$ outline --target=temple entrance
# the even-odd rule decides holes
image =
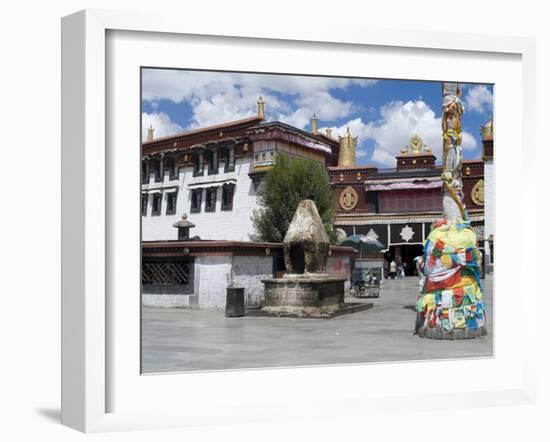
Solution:
[[[405,276],[416,276],[416,266],[414,260],[417,256],[422,256],[423,252],[423,248],[422,244],[407,244],[403,245],[392,245],[385,254],[385,260],[389,263],[393,258],[398,266],[402,262],[404,267]]]

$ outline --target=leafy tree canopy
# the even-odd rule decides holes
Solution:
[[[294,214],[300,201],[304,199],[310,199],[314,201],[332,244],[336,241],[336,236],[333,226],[334,215],[333,202],[333,194],[327,172],[323,164],[315,160],[299,158],[290,158],[287,154],[280,152],[276,155],[273,167],[268,171],[257,192],[260,209],[254,211],[252,218],[255,231],[254,240],[270,242],[282,242]]]

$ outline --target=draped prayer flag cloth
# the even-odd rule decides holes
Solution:
[[[485,326],[485,307],[482,301],[482,287],[480,277],[480,254],[477,248],[477,238],[468,221],[458,223],[441,220],[432,225],[432,229],[424,244],[422,265],[421,269],[425,277],[424,286],[416,304],[416,309],[422,322],[420,326],[431,328],[437,327],[448,333],[455,329],[466,329],[473,330]]]

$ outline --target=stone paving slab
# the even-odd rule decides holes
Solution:
[[[413,277],[396,280],[385,281],[378,298],[357,299],[351,297],[345,301],[373,303],[373,308],[325,320],[288,318],[254,317],[226,318],[223,311],[179,309],[142,308],[142,372],[147,373],[278,367],[404,361],[416,360],[491,357],[493,353],[493,307],[492,278],[490,274],[484,282],[484,301],[487,306],[487,336],[471,340],[446,341],[422,339],[413,335],[415,316],[414,306],[418,293],[417,279]]]

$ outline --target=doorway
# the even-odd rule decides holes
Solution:
[[[403,264],[405,276],[416,276],[417,272],[414,260],[417,256],[422,256],[423,252],[423,248],[422,244],[418,243],[416,244],[392,245],[386,253],[385,257],[390,263],[393,258],[398,266],[402,263]]]

